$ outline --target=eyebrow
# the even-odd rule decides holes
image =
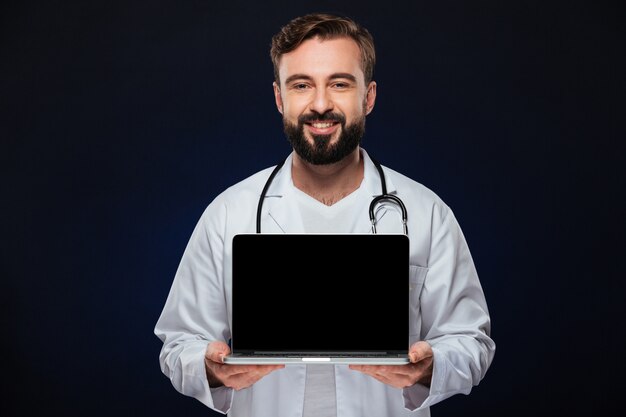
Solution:
[[[355,83],[357,80],[355,76],[349,73],[335,73],[328,77],[332,80],[337,79],[347,79]],[[295,74],[290,76],[285,80],[285,84],[288,84],[296,80],[306,80],[311,81],[314,79],[310,76],[305,74]]]

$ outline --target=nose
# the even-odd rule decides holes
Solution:
[[[318,113],[319,114],[323,114],[333,109],[334,106],[330,95],[326,89],[322,88],[323,89],[316,89],[315,93],[309,106],[310,110]]]

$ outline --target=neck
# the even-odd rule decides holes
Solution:
[[[362,157],[358,146],[353,152],[340,161],[333,164],[325,165],[314,165],[307,162],[294,153],[292,168],[292,177],[294,186],[322,203],[331,206],[354,191],[359,187],[363,179],[364,166]]]

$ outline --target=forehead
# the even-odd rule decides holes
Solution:
[[[284,80],[295,74],[301,74],[312,78],[325,77],[338,73],[348,73],[353,75],[359,80],[363,80],[364,76],[361,65],[361,53],[357,44],[353,39],[346,37],[322,40],[316,37],[305,41],[293,51],[282,55],[279,65],[279,79]]]

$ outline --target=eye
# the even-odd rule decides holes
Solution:
[[[349,83],[340,81],[341,82],[335,82],[333,85],[334,88],[339,89],[346,89],[350,87],[350,85]]]
[[[297,83],[292,86],[292,88],[295,90],[306,90],[308,87],[309,86],[305,83]]]

